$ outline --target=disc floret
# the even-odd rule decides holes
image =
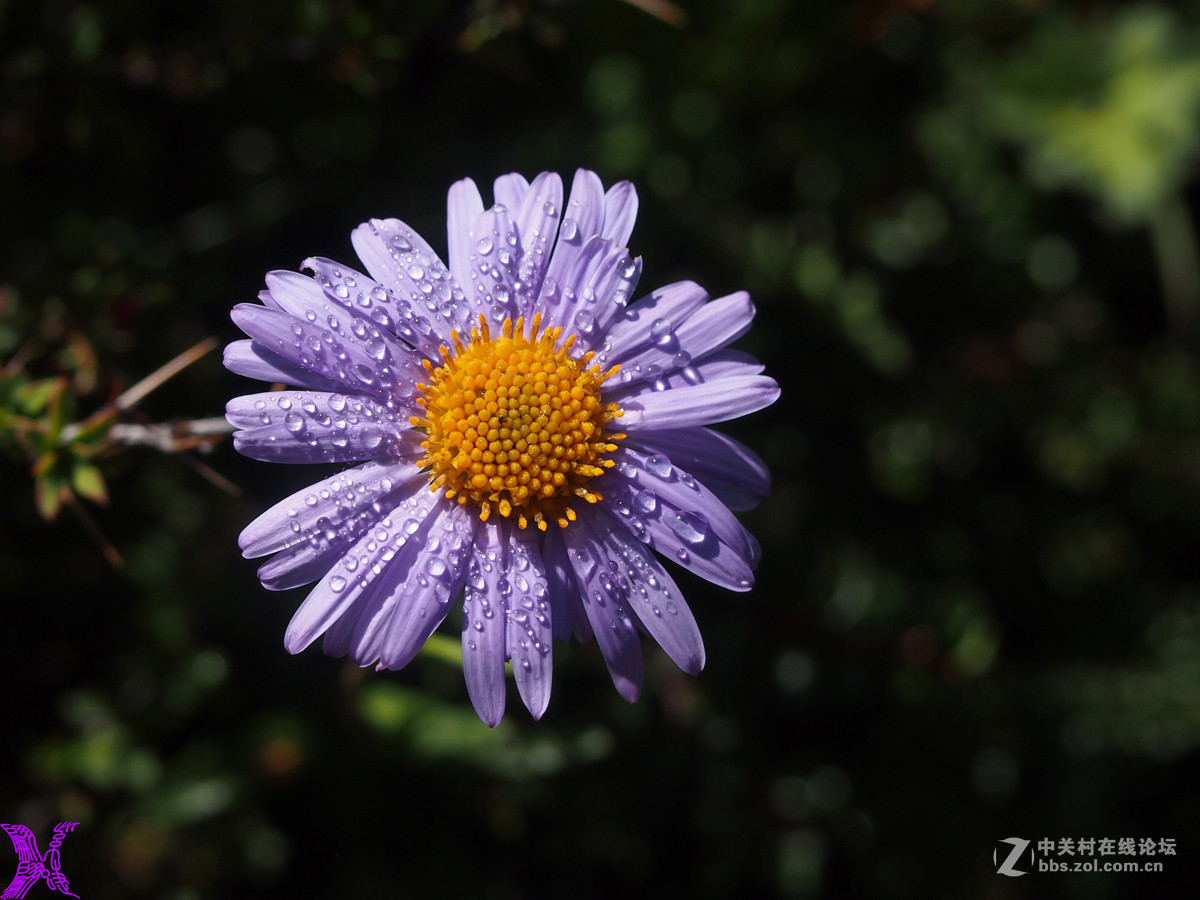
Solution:
[[[525,529],[531,521],[544,531],[549,520],[564,528],[577,518],[572,502],[595,503],[603,498],[591,482],[615,464],[607,457],[625,435],[606,431],[609,424],[623,414],[618,405],[601,400],[601,384],[618,371],[618,366],[603,373],[599,365],[589,365],[593,352],[574,359],[568,354],[576,338],[572,335],[559,345],[562,329],[555,327],[540,331],[540,314],[535,314],[526,335],[524,318],[504,320],[500,336],[494,338],[482,314],[465,347],[456,331],[452,333],[454,348],[440,346],[441,365],[423,361],[430,378],[419,386],[418,404],[424,409],[424,417],[412,417],[412,424],[425,432],[424,455],[418,464],[429,469],[432,490],[444,490],[446,497],[478,506],[480,518],[487,521],[493,510]]]

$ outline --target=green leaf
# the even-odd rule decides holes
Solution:
[[[40,515],[47,521],[54,521],[61,510],[65,499],[66,487],[56,473],[52,470],[46,474],[38,477],[35,481],[35,501]]]
[[[77,460],[73,469],[71,483],[73,489],[78,495],[97,503],[106,504],[108,500],[105,482],[99,469],[91,463]]]
[[[63,382],[59,379],[42,379],[19,385],[13,394],[18,410],[26,415],[35,416],[45,411],[52,400],[63,389]]]

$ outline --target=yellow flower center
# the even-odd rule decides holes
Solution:
[[[618,368],[602,373],[598,365],[588,366],[593,354],[589,352],[577,360],[568,355],[574,335],[557,347],[561,327],[539,333],[540,315],[535,315],[527,336],[523,319],[504,321],[501,336],[493,339],[482,315],[465,348],[456,332],[452,333],[454,352],[441,346],[442,366],[423,362],[431,377],[416,401],[425,414],[410,421],[428,435],[421,445],[427,453],[417,464],[430,470],[432,490],[444,489],[446,497],[477,504],[481,520],[487,520],[493,509],[525,528],[531,519],[543,531],[549,519],[564,527],[577,518],[571,503],[579,498],[592,504],[603,498],[589,483],[615,464],[608,457],[624,434],[606,434],[605,426],[623,413],[615,403],[602,403],[599,387]]]

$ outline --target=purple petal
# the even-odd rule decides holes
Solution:
[[[561,529],[551,528],[544,535],[542,553],[552,611],[553,636],[555,640],[566,641],[570,639],[573,629],[577,631],[580,641],[588,641],[592,636],[585,618],[576,616],[579,592],[561,534]],[[579,633],[581,626],[584,630]]]
[[[675,359],[674,368],[664,371],[657,368],[635,369],[631,367],[621,367],[615,390],[605,396],[607,400],[620,404],[626,397],[633,397],[645,392],[647,382],[652,390],[663,390],[693,385],[710,384],[724,379],[752,377],[759,374],[766,368],[758,360],[744,352],[725,348],[712,354],[695,364],[684,354]]]
[[[704,667],[705,653],[698,626],[677,585],[650,552],[604,510],[588,508],[583,520],[585,527],[591,530],[595,543],[608,557],[602,567],[610,572],[613,598],[627,609],[632,609],[646,630],[681,669],[690,674],[696,674]]]
[[[289,624],[285,636],[285,648],[293,654],[301,652],[335,622],[360,598],[372,596],[379,590],[386,590],[407,574],[408,564],[426,548],[432,523],[446,506],[440,494],[425,490],[418,490],[400,502],[393,511],[379,522],[377,527],[369,531],[330,569],[297,610]]]
[[[370,278],[343,264],[321,257],[310,257],[303,262],[303,267],[313,272],[313,280],[322,287],[327,297],[333,302],[335,311],[332,317],[340,323],[341,314],[337,310],[356,317],[368,326],[378,326],[394,334],[413,348],[422,356],[437,361],[440,357],[438,351],[441,341],[430,329],[419,330],[416,324],[420,310],[414,310],[408,300]],[[362,327],[351,320],[351,330],[354,334],[365,337]]]
[[[311,313],[310,322],[320,315],[333,311],[321,286],[311,278],[300,273],[286,270],[274,270],[266,274],[267,294],[275,307],[297,318],[305,319],[306,313]],[[258,299],[265,302],[261,292]]]
[[[564,226],[559,236],[560,245],[565,238],[568,245],[578,248],[592,236],[601,234],[604,224],[605,213],[603,184],[597,174],[591,171],[579,169],[575,172],[567,205],[564,211]],[[567,225],[567,219],[573,221],[574,226]]]
[[[510,528],[507,581],[512,592],[509,598],[506,644],[518,690],[525,705],[535,720],[541,717],[549,704],[552,678],[552,644],[555,630],[554,613],[547,573],[538,546],[537,532],[528,529]]]
[[[617,466],[602,483],[602,488],[619,521],[641,540],[666,557],[712,582],[736,591],[747,591],[753,584],[753,568],[758,560],[759,549],[757,543],[723,503],[700,482],[687,472],[677,469],[665,455],[647,456],[623,446],[614,456]]]
[[[669,371],[678,366],[683,353],[688,362],[699,362],[706,356],[725,347],[748,330],[756,312],[747,292],[739,292],[705,304],[679,324],[672,322],[672,330],[651,344],[627,356],[619,358],[609,353],[605,363],[618,363],[637,372],[653,367],[658,371]]]
[[[470,255],[476,241],[474,234],[476,224],[485,209],[477,186],[471,178],[465,178],[452,185],[448,193],[447,210],[449,252],[448,257],[450,270],[459,285],[464,286],[470,283]]]
[[[518,319],[528,302],[527,290],[519,275],[522,253],[516,229],[505,206],[497,204],[480,216],[473,232],[476,241],[470,251],[469,262],[470,276],[463,286],[468,302],[475,314],[483,314],[491,323],[500,324],[505,318]]]
[[[708,293],[694,282],[686,281],[659,288],[620,312],[611,325],[606,335],[605,348],[597,354],[597,360],[606,367],[660,340],[670,340],[673,331],[708,301]]]
[[[384,403],[416,395],[416,385],[425,374],[413,357],[412,352],[389,332],[363,324],[362,335],[343,327],[337,334],[320,322],[312,323],[292,316],[282,311],[251,304],[240,304],[232,310],[231,317],[238,326],[257,342],[307,373],[312,373],[325,383],[334,382],[344,392],[367,394]],[[309,377],[305,376],[296,386],[309,387]]]
[[[352,540],[348,534],[343,542],[340,533],[335,539],[314,547],[307,544],[299,544],[277,553],[257,569],[257,576],[265,590],[283,591],[309,584],[322,578],[351,544]]]
[[[565,334],[579,336],[578,349],[585,350],[603,337],[610,323],[622,310],[627,299],[634,289],[641,271],[641,260],[631,260],[627,249],[595,235],[572,260],[572,265],[561,273],[555,297],[547,297],[544,289],[540,307],[543,311],[543,323],[549,326],[562,327]]]
[[[509,611],[508,597],[512,594],[509,578],[510,557],[508,551],[509,523],[483,524],[471,551],[465,584],[462,630],[463,669],[469,696],[480,718],[491,727],[496,727],[502,719],[505,707],[505,673],[507,622]]]
[[[582,521],[563,530],[569,560],[575,575],[583,608],[618,693],[629,702],[635,702],[640,695],[643,676],[643,661],[637,632],[625,587],[608,567],[609,554]]]
[[[480,522],[476,514],[460,505],[442,501],[437,518],[431,522],[424,543],[411,563],[395,573],[397,577],[375,597],[379,610],[358,639],[357,659],[379,658],[379,669],[399,669],[409,663],[445,617],[464,582],[470,549]]]
[[[423,335],[436,334],[438,339],[449,346],[453,329],[462,334],[469,333],[474,315],[459,286],[437,255],[419,235],[398,219],[373,219],[354,230],[351,237],[355,250],[373,278],[407,304],[414,314],[411,326]]]
[[[709,424],[739,417],[767,407],[778,398],[780,391],[775,381],[765,375],[724,379],[715,383],[653,391],[646,385],[643,392],[622,401],[623,415],[615,425],[627,433],[651,429],[675,429]]]
[[[627,246],[633,230],[638,210],[638,198],[635,186],[630,181],[621,181],[610,187],[605,196],[604,201],[605,214],[602,235],[622,246]]]
[[[561,286],[569,272],[577,268],[576,259],[591,238],[600,234],[604,223],[604,195],[602,183],[595,173],[581,169],[576,171],[567,205],[563,211],[556,241],[539,296],[538,308],[544,310],[547,303],[558,303],[562,298]]]
[[[371,525],[379,515],[372,507],[385,506],[385,498],[395,495],[396,501],[417,492],[427,481],[428,477],[411,466],[369,462],[352,469],[340,472],[295,493],[277,503],[260,515],[243,530],[238,539],[245,558],[255,558],[297,545],[306,545],[325,536],[327,529],[338,531],[358,528],[351,524],[367,513]]]
[[[240,375],[265,382],[292,385],[304,385],[316,389],[337,391],[345,386],[330,378],[326,378],[292,363],[275,353],[257,341],[246,339],[232,342],[225,348],[223,362],[226,368]]]
[[[510,173],[496,178],[493,183],[493,192],[494,202],[502,205],[514,212],[520,208],[530,188],[529,182],[520,173]]]
[[[420,454],[422,436],[408,425],[406,419],[413,409],[391,409],[368,398],[316,392],[286,391],[236,397],[227,404],[227,421],[241,429],[233,435],[235,448],[244,455],[265,461],[295,463],[314,462],[344,462],[371,459],[394,459]]]
[[[758,455],[741,443],[725,435],[706,428],[689,428],[673,431],[649,431],[628,437],[622,446],[639,450],[646,455],[663,454],[675,464],[698,479],[733,510],[748,509],[756,505],[770,491],[770,476],[766,465]]]
[[[522,254],[518,276],[527,289],[523,293],[528,299],[525,307],[519,312],[529,319],[536,310],[536,303],[550,260],[555,237],[558,231],[563,199],[563,189],[561,179],[557,173],[542,173],[534,180],[515,215]]]

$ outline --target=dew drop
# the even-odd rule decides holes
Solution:
[[[345,578],[339,575],[335,575],[330,580],[330,588],[335,592],[341,592],[345,587],[347,582]]]
[[[673,532],[684,541],[693,544],[698,544],[704,541],[708,531],[708,522],[703,516],[687,511],[682,511],[668,521]]]
[[[476,248],[480,254],[485,255],[490,254],[494,246],[492,239],[486,236],[477,241]]]
[[[377,360],[382,360],[386,354],[386,346],[383,340],[378,337],[372,337],[366,344],[366,351],[371,357]]]
[[[660,478],[666,478],[670,476],[672,471],[672,466],[668,457],[662,454],[654,454],[646,459],[646,466],[649,471]]]
[[[633,501],[635,506],[642,514],[647,515],[653,513],[657,506],[657,498],[654,492],[650,490],[642,490],[636,494]]]
[[[567,217],[563,220],[560,231],[561,238],[569,241],[574,239],[578,233],[578,224],[574,218]]]
[[[297,414],[289,412],[284,418],[285,428],[290,432],[295,433],[300,431],[303,427],[303,418]]]

